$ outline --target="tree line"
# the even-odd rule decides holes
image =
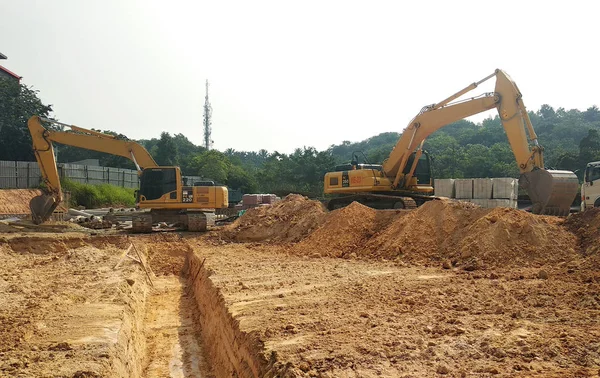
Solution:
[[[246,193],[265,192],[283,195],[292,192],[318,197],[322,195],[324,174],[339,164],[348,162],[356,151],[368,163],[381,163],[388,155],[400,137],[398,132],[386,132],[359,142],[342,141],[322,151],[306,146],[288,154],[275,151],[239,151],[228,149],[224,151],[208,150],[191,142],[185,135],[164,132],[157,138],[136,141],[145,147],[160,165],[179,165],[184,174],[202,176]],[[432,134],[425,142],[424,149],[431,155],[434,178],[518,177],[518,169],[499,118],[495,116],[485,119],[479,124],[464,120],[453,123]],[[566,169],[576,172],[580,178],[587,162],[600,160],[600,110],[595,105],[583,111],[575,109],[554,108],[544,104],[539,110],[528,113],[544,149],[546,167],[553,169]],[[0,80],[0,160],[34,161],[30,136],[25,123],[32,114],[48,117],[53,108],[40,102],[36,90],[11,80]],[[71,162],[86,159],[100,159],[100,165],[134,169],[133,163],[125,158],[67,146],[58,146],[57,157],[59,162]],[[127,137],[109,130],[101,130],[121,138]]]

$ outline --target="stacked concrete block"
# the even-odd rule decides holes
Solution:
[[[472,179],[435,179],[434,184],[435,196],[446,197],[471,202],[485,208],[503,207],[512,208],[518,208],[517,204],[518,190],[518,180],[513,178],[476,178]]]
[[[455,197],[453,198],[460,199],[473,199],[473,179],[455,179],[454,187],[455,189]]]
[[[271,204],[275,202],[275,200],[276,196],[273,194],[263,194],[262,197],[262,204]]]
[[[482,207],[486,208],[487,206],[487,200],[485,199],[465,199],[464,201],[476,204]]]
[[[505,199],[471,199],[466,201],[476,204],[484,208],[494,208],[498,207],[513,208],[517,208],[517,203],[515,200]]]
[[[262,203],[262,197],[261,195],[253,194],[244,194],[242,198],[242,201],[243,205],[258,205]]]
[[[518,180],[513,178],[492,178],[493,184],[493,199],[507,199],[516,200],[518,196]]]
[[[513,208],[517,209],[518,208],[517,203],[517,201],[512,199],[492,199],[488,201],[490,201],[492,206],[489,207],[502,207]]]
[[[473,181],[473,197],[471,198],[478,199],[492,199],[492,195],[493,185],[492,179],[488,178],[474,178]]]
[[[437,196],[442,197],[455,198],[455,179],[434,179],[434,195]]]

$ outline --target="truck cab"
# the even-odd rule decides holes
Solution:
[[[584,175],[584,181],[581,188],[581,211],[595,207],[600,207],[600,160],[595,162],[591,162],[587,164]]]

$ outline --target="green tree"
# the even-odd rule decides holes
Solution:
[[[594,105],[583,112],[583,118],[588,122],[600,122],[600,109],[596,106]]]
[[[156,145],[156,151],[154,157],[157,163],[162,166],[174,166],[178,165],[178,153],[174,138],[167,132],[162,132],[159,140]]]
[[[4,79],[0,79],[0,160],[14,160],[31,161],[35,160],[32,148],[32,140],[27,125],[27,120],[33,115],[38,115],[47,118],[52,111],[51,105],[44,105],[37,96],[38,91],[21,84],[14,80]]]
[[[236,165],[232,165],[229,170],[226,182],[228,186],[234,189],[241,189],[243,193],[253,193],[257,192],[259,187],[257,181],[255,177],[246,171],[240,166]]]
[[[191,167],[195,172],[198,175],[205,178],[210,179],[222,184],[226,183],[229,170],[231,164],[224,154],[215,150],[208,150],[194,157],[191,163]]]
[[[588,162],[600,160],[600,134],[598,130],[590,129],[587,136],[581,140],[579,145],[580,149],[579,154],[579,167],[585,167]]]
[[[572,152],[565,152],[557,158],[556,168],[562,170],[566,170],[575,171],[581,168],[579,164],[579,156]]]

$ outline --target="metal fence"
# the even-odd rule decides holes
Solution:
[[[92,166],[66,163],[57,163],[59,177],[68,179],[78,183],[93,184],[108,184],[130,188],[139,188],[139,179],[137,171],[133,170],[109,167]],[[39,166],[36,162],[9,161],[0,161],[0,189],[17,189],[36,188],[42,183]],[[184,180],[190,185],[197,181],[206,180],[198,176],[183,176]]]

